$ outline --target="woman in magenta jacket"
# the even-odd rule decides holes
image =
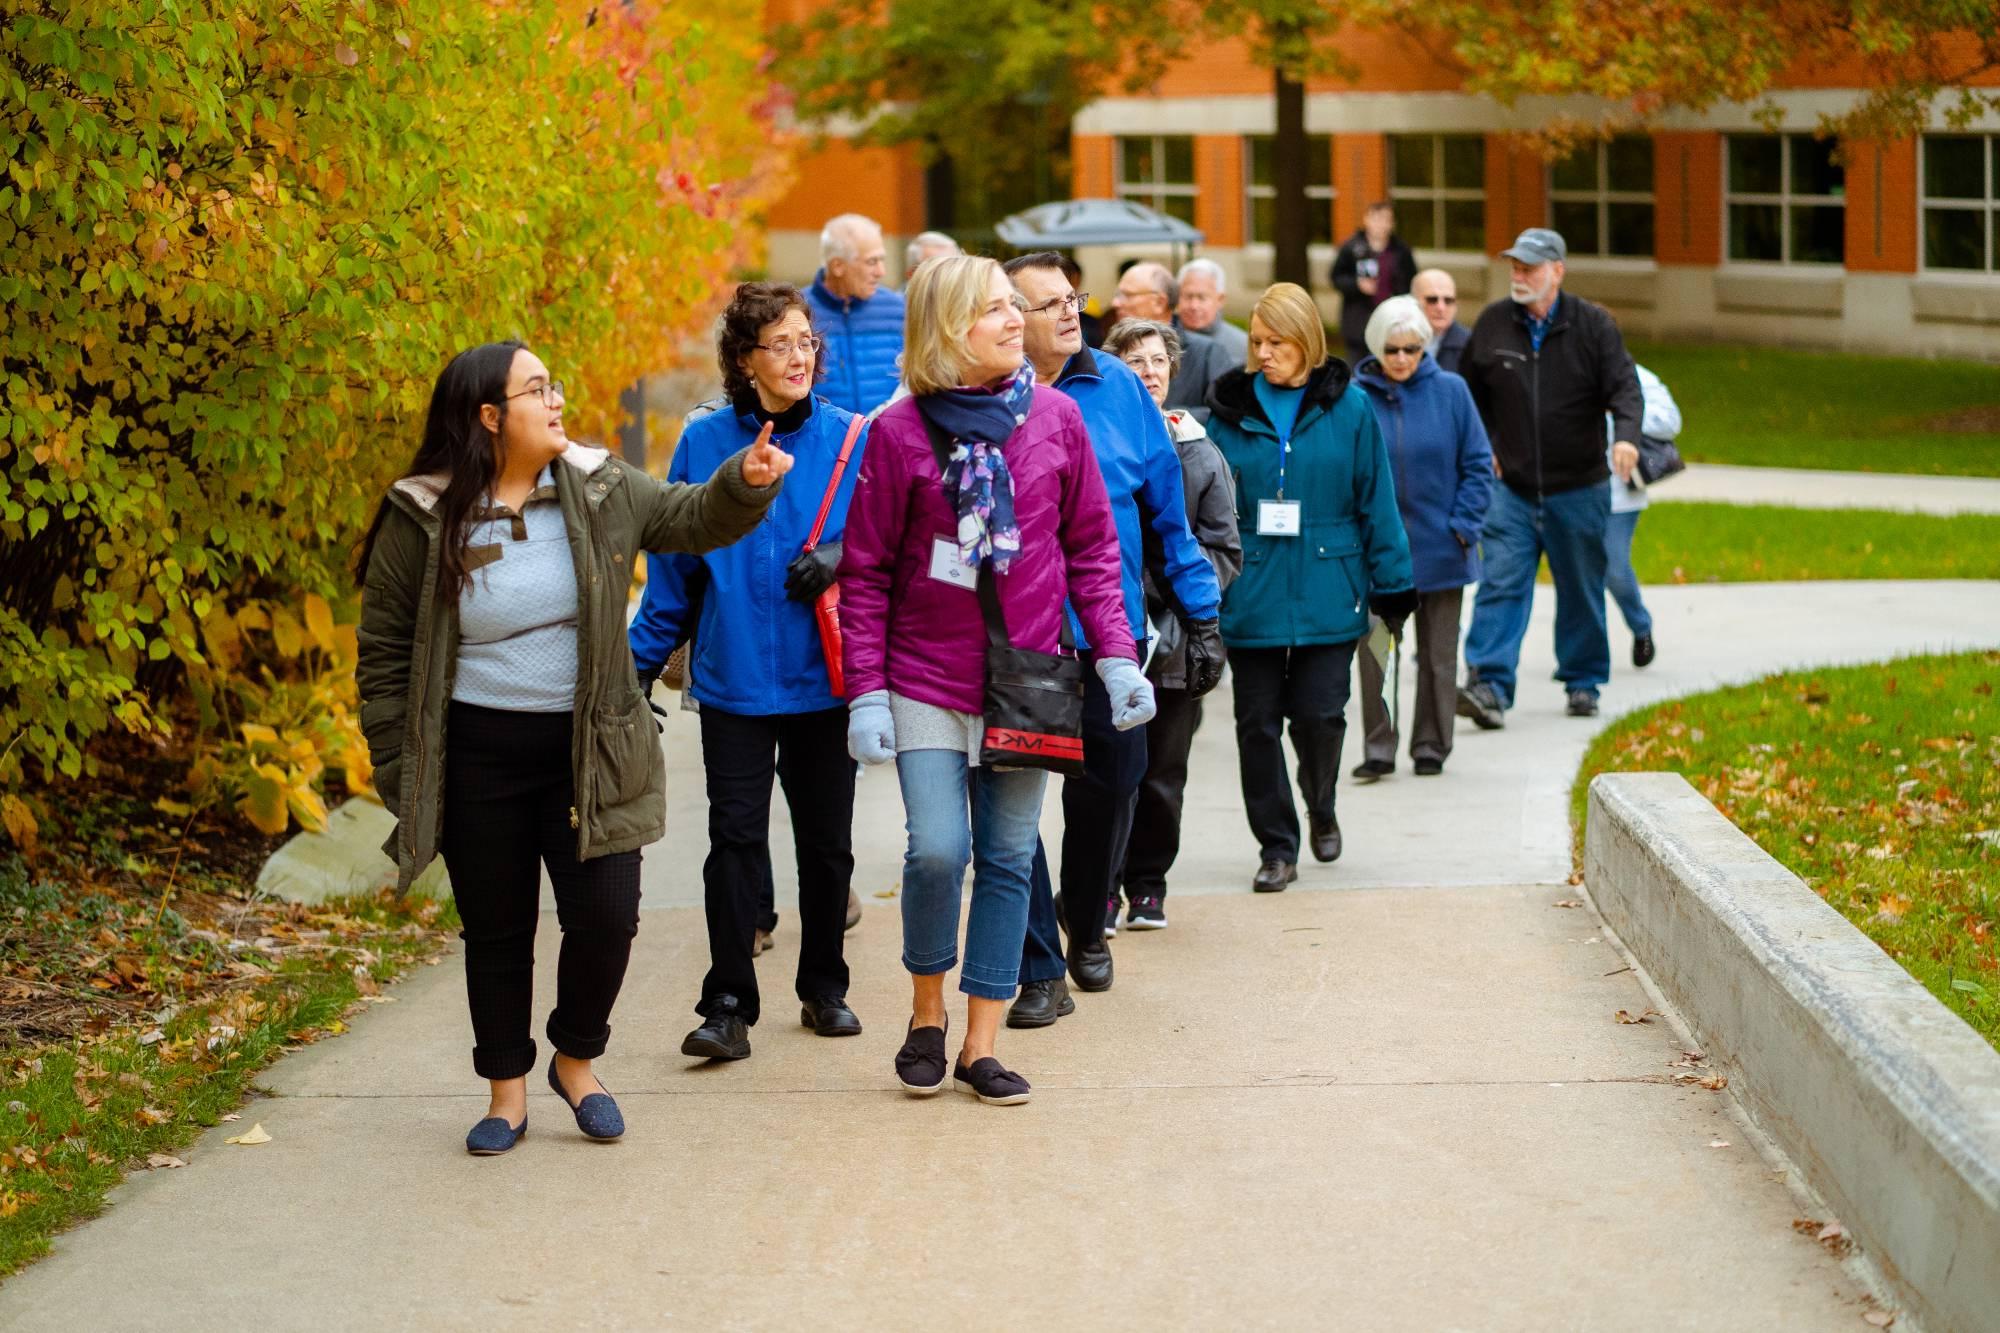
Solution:
[[[877,418],[851,506],[839,575],[851,754],[867,765],[896,761],[910,831],[903,886],[904,964],[913,978],[913,1016],[895,1064],[900,1085],[917,1096],[941,1090],[947,1075],[944,977],[958,962],[958,912],[965,867],[978,856],[960,988],[969,997],[965,1036],[951,1074],[959,1087],[990,1105],[1025,1103],[1031,1085],[994,1058],[994,1041],[1017,982],[1045,773],[980,766],[986,635],[976,588],[982,565],[990,570],[1013,647],[1056,653],[1066,594],[1083,622],[1121,729],[1142,725],[1154,710],[1124,614],[1118,541],[1107,496],[1079,411],[1064,394],[1036,386],[1022,355],[1023,316],[1010,282],[992,259],[958,256],[928,261],[908,283],[904,376],[912,394]],[[942,472],[932,446],[933,430],[950,455]]]

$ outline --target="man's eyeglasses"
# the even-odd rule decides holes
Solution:
[[[1089,300],[1089,294],[1085,292],[1074,292],[1067,296],[1055,298],[1038,306],[1030,307],[1022,307],[1026,312],[1056,318],[1066,311],[1081,311]]]
[[[1405,356],[1412,357],[1419,357],[1423,354],[1425,349],[1423,345],[1385,345],[1382,354],[1384,358]]]
[[[544,383],[532,385],[523,391],[506,396],[507,401],[532,394],[537,396],[545,407],[552,408],[566,399],[563,383],[558,380],[552,380]]]
[[[1448,296],[1428,294],[1421,298],[1425,305],[1456,305],[1459,299],[1454,296]]]
[[[796,340],[784,339],[772,344],[754,344],[757,348],[770,352],[781,359],[789,359],[795,350],[801,350],[811,355],[822,345],[823,340],[816,335],[806,335]]]

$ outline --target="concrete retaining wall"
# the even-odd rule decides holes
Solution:
[[[1677,774],[1604,774],[1590,784],[1585,856],[1585,882],[1599,910],[1730,1079],[1745,1109],[1784,1150],[1931,1333],[1989,1333],[2000,1328],[2000,1055],[1787,869],[1768,856]]]

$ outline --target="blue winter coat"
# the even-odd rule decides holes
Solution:
[[[882,286],[865,302],[837,296],[826,288],[822,269],[805,292],[815,328],[826,341],[823,357],[827,375],[816,391],[829,402],[847,412],[865,416],[888,401],[900,382],[899,360],[904,344],[905,302],[901,293]]]
[[[1160,411],[1135,373],[1112,355],[1085,346],[1066,366],[1053,386],[1073,399],[1080,409],[1108,492],[1119,540],[1125,609],[1135,642],[1143,648],[1151,632],[1145,609],[1143,525],[1151,527],[1160,544],[1168,589],[1189,619],[1213,618],[1219,613],[1220,591],[1213,568],[1196,541],[1187,520],[1181,463]],[[1088,647],[1072,612],[1069,627],[1078,644]]]
[[[1258,503],[1277,498],[1281,451],[1279,436],[1256,397],[1250,372],[1238,369],[1220,379],[1211,391],[1209,434],[1222,451],[1233,478],[1245,564],[1224,600],[1220,629],[1230,648],[1266,648],[1337,644],[1358,640],[1367,632],[1370,596],[1413,589],[1410,549],[1397,505],[1393,477],[1381,431],[1364,393],[1349,391],[1346,363],[1330,358],[1308,378],[1285,462],[1284,498],[1301,502],[1299,536],[1268,536],[1257,533]]]
[[[1493,483],[1491,450],[1467,384],[1425,354],[1410,380],[1399,384],[1386,377],[1377,358],[1366,358],[1356,370],[1357,381],[1367,393],[1386,443],[1393,470],[1396,496],[1411,550],[1416,587],[1420,593],[1459,587],[1480,579],[1479,539]]]
[[[641,677],[653,679],[685,635],[691,605],[700,607],[694,633],[691,694],[700,705],[739,715],[797,714],[842,706],[831,690],[812,606],[787,599],[783,590],[787,567],[800,553],[822,501],[852,415],[818,398],[798,430],[772,439],[796,459],[785,486],[761,523],[741,540],[701,555],[648,555],[648,581],[629,639]],[[725,408],[688,424],[667,472],[670,481],[704,481],[732,454],[754,442],[761,426],[753,413]],[[821,538],[822,543],[840,541],[866,441],[865,427],[844,473]]]

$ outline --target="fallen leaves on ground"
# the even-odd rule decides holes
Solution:
[[[272,1142],[272,1136],[267,1133],[260,1123],[255,1123],[250,1130],[240,1135],[226,1138],[225,1145],[254,1146]]]
[[[1864,1313],[1863,1317],[1864,1321],[1874,1327],[1881,1328],[1887,1328],[1895,1323],[1897,1316],[1894,1312],[1881,1309],[1872,1309]]]
[[[159,1169],[175,1169],[185,1167],[187,1163],[179,1157],[163,1153],[153,1153],[147,1159],[148,1168]]]
[[[1852,1247],[1853,1243],[1839,1220],[1823,1221],[1819,1219],[1799,1218],[1792,1222],[1793,1230],[1812,1239],[1836,1256],[1844,1256]]]
[[[1563,899],[1553,903],[1553,907],[1566,909],[1581,908],[1584,904],[1582,899]]]
[[[1648,1008],[1636,1015],[1621,1007],[1614,1016],[1617,1023],[1627,1025],[1649,1023],[1653,1018],[1661,1016],[1657,1010]]]

